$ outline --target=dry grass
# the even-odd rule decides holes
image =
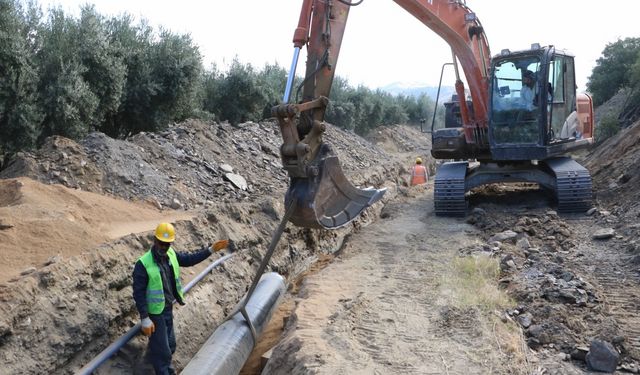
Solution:
[[[527,357],[528,349],[524,339],[522,330],[517,323],[505,318],[505,310],[515,305],[514,301],[502,290],[498,286],[500,267],[497,259],[483,255],[459,257],[453,259],[448,270],[442,277],[442,288],[447,291],[448,296],[447,300],[452,305],[463,310],[474,309],[480,312],[476,327],[482,332],[484,337],[490,338],[501,354],[500,367],[495,369],[496,373],[521,374],[531,374]]]
[[[497,285],[497,280],[499,275],[500,269],[497,259],[482,255],[477,256],[463,257],[454,258],[452,262],[452,270],[445,281],[453,292],[455,306],[461,308],[474,307],[486,312],[490,312],[496,310],[502,310],[514,305],[514,302],[507,296],[505,292],[499,289]]]

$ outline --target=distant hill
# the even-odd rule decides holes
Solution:
[[[429,86],[419,83],[396,82],[379,88],[381,90],[389,93],[393,95],[397,95],[402,94],[416,97],[424,93],[426,94],[435,101],[438,91],[438,87]],[[444,99],[448,101],[455,92],[455,88],[452,86],[442,86],[440,92],[440,103]]]

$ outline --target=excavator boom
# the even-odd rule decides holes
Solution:
[[[313,228],[334,228],[347,224],[366,208],[382,198],[385,189],[360,189],[353,186],[345,177],[335,153],[321,138],[325,130],[324,117],[350,8],[361,3],[347,0],[303,0],[299,21],[294,34],[294,55],[282,104],[273,108],[273,115],[278,118],[284,142],[281,148],[282,163],[290,178],[290,186],[285,198],[286,205],[295,200],[296,205],[290,221],[299,226]],[[458,56],[466,76],[471,80],[474,115],[473,119],[468,112],[463,113],[465,138],[467,143],[486,148],[487,106],[487,69],[490,53],[480,23],[462,1],[440,0],[396,0],[397,3],[434,31],[450,42],[454,56]],[[305,45],[307,52],[306,71],[302,84],[294,89],[294,77],[300,51]],[[458,79],[457,89],[464,94],[463,82]]]
[[[559,207],[575,211],[590,206],[591,181],[587,171],[564,154],[592,143],[593,115],[591,97],[575,93],[573,56],[552,47],[542,47],[534,43],[531,50],[511,52],[505,48],[498,56],[492,56],[482,24],[463,0],[393,0],[401,7],[445,40],[451,48],[456,77],[455,88],[459,101],[460,125],[432,132],[432,155],[437,159],[478,160],[483,167],[474,171],[464,162],[442,165],[435,177],[434,201],[438,215],[464,215],[466,211],[465,194],[471,187],[501,181],[519,181],[536,182],[556,192]],[[321,138],[326,128],[324,118],[350,8],[361,4],[364,0],[303,0],[299,22],[294,34],[294,55],[282,104],[273,108],[273,115],[278,119],[284,141],[281,150],[282,161],[291,181],[285,200],[287,206],[293,202],[294,208],[290,221],[297,225],[312,228],[335,228],[346,224],[384,195],[384,189],[362,189],[354,187],[344,176],[336,154]],[[300,51],[305,45],[307,52],[306,71],[301,84],[294,88],[295,72]],[[535,85],[530,89],[536,99],[523,106],[518,103],[524,88],[525,74]],[[458,65],[463,69],[471,99],[467,100],[466,91],[458,70]]]

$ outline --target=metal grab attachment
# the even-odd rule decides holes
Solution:
[[[291,216],[291,222],[295,225],[307,228],[315,228],[334,229],[345,225],[354,219],[364,210],[382,198],[387,189],[360,189],[353,186],[347,179],[342,170],[338,159],[326,144],[322,144],[318,155],[309,168],[313,170],[314,174],[307,178],[292,178],[285,199],[285,204],[294,199],[297,203],[297,208]]]
[[[305,123],[296,125],[296,119],[313,110],[323,110],[329,104],[326,97],[319,98],[300,104],[282,104],[272,108],[272,114],[278,118],[283,141],[280,151],[283,167],[289,174],[290,184],[285,197],[286,206],[293,200],[298,202],[291,216],[291,221],[294,225],[307,228],[335,229],[347,224],[354,219],[364,210],[382,198],[387,189],[358,189],[349,182],[343,172],[337,157],[329,145],[322,141],[322,136],[326,129],[324,122],[305,117]],[[304,139],[300,140],[300,132],[306,133]]]
[[[296,200],[291,200],[288,204],[284,215],[278,227],[273,235],[267,251],[260,264],[252,281],[250,288],[245,296],[232,311],[227,317],[225,321],[232,319],[238,312],[240,312],[250,329],[254,344],[254,347],[257,343],[257,335],[256,330],[246,310],[246,306],[252,295],[274,252],[289,219],[296,207]]]

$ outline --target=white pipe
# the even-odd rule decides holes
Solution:
[[[247,323],[239,312],[218,327],[180,374],[185,375],[218,374],[225,375],[238,374],[246,362],[255,346],[251,331]],[[267,273],[262,276],[245,308],[250,320],[255,328],[258,338],[263,331],[277,307],[286,290],[284,278],[276,273]]]

